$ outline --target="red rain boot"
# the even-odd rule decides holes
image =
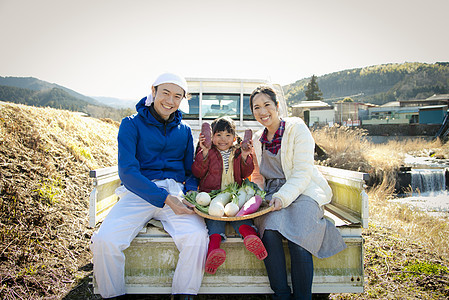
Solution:
[[[221,239],[222,239],[221,235],[217,234],[212,234],[210,237],[209,247],[205,266],[205,272],[211,274],[215,274],[217,270],[218,267],[223,264],[226,258],[226,253],[224,250],[220,248]]]
[[[266,250],[261,240],[258,236],[254,228],[248,225],[241,225],[239,228],[239,232],[244,238],[244,243],[247,250],[253,253],[260,260],[264,260],[267,256],[268,255]]]

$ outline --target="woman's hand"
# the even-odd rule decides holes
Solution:
[[[174,212],[174,213],[178,215],[183,214],[192,214],[196,213],[193,210],[194,205],[188,202],[183,198],[169,194],[166,199],[165,202]]]
[[[274,211],[276,211],[281,209],[282,207],[282,201],[278,198],[275,197],[274,199],[273,197],[269,203],[269,206],[274,206],[273,212]]]

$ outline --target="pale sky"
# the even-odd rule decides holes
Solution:
[[[224,1],[206,0],[159,0],[0,0],[0,76],[33,77],[61,85],[88,96],[104,96],[128,99],[139,99],[147,94],[154,79],[162,72],[176,72],[186,77],[212,77],[264,79],[284,85],[314,75],[323,75],[342,70],[388,63],[449,61],[449,27],[448,22],[449,0],[308,0],[228,0]]]

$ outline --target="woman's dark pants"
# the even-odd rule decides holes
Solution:
[[[282,242],[284,238],[278,231],[269,230],[265,230],[262,240],[268,253],[268,257],[264,261],[269,279],[271,288],[274,292],[273,299],[277,300],[304,299],[311,299],[312,295],[311,291],[313,278],[313,262],[312,255],[306,250],[300,246],[292,242],[288,241],[288,246],[291,259],[291,277],[293,289],[293,293],[291,296],[291,290],[287,281],[287,273],[285,256]]]

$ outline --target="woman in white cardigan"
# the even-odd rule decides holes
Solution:
[[[274,208],[273,212],[255,219],[255,223],[259,229],[264,244],[269,255],[264,261],[267,271],[271,288],[274,292],[273,299],[311,299],[312,295],[313,267],[312,255],[321,258],[329,257],[347,248],[339,232],[331,222],[323,217],[323,206],[331,201],[332,192],[326,180],[314,164],[314,140],[308,128],[300,118],[282,118],[279,114],[279,106],[274,90],[269,87],[262,86],[254,90],[250,97],[250,105],[255,119],[266,128],[255,134],[253,141],[256,168],[252,178],[262,186],[267,193],[266,198]],[[282,242],[285,238],[288,242],[291,260],[291,277],[293,294],[287,282],[286,262]]]

